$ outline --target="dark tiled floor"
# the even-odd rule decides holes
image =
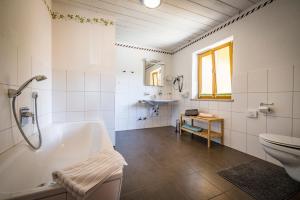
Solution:
[[[207,149],[206,140],[196,137],[192,138],[186,134],[180,137],[174,133],[174,127],[157,128],[136,130],[117,132],[116,148],[125,158],[129,165],[125,167],[121,196],[121,200],[186,200],[200,200],[204,199],[221,200],[245,200],[252,199],[250,196],[219,176],[216,172],[223,169],[256,159],[256,158],[224,146],[216,144],[213,144],[211,149]],[[294,199],[299,199],[299,195]]]

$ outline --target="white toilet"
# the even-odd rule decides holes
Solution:
[[[259,136],[259,140],[263,147],[266,153],[280,162],[283,166],[290,177],[299,182],[300,182],[300,138],[293,137],[274,134],[260,134]]]

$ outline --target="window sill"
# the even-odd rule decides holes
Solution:
[[[198,99],[189,99],[192,101],[209,101],[224,102],[234,102],[234,100],[232,99],[200,99],[196,98]]]

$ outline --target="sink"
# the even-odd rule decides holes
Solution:
[[[143,99],[145,100],[141,100],[137,101],[140,103],[144,103],[149,105],[150,106],[149,108],[151,117],[152,116],[158,116],[159,114],[159,109],[160,105],[165,104],[176,102],[179,100],[169,99]]]
[[[179,100],[169,99],[149,99],[151,100],[147,99],[149,100],[140,100],[139,102],[143,103],[147,103],[153,106],[158,105],[170,103],[176,102]]]

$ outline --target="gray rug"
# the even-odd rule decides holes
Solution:
[[[287,174],[283,168],[261,160],[255,160],[248,163],[242,164],[232,168],[220,171],[218,174],[254,198],[258,200],[286,200],[291,198],[300,191],[300,183],[290,178]]]

